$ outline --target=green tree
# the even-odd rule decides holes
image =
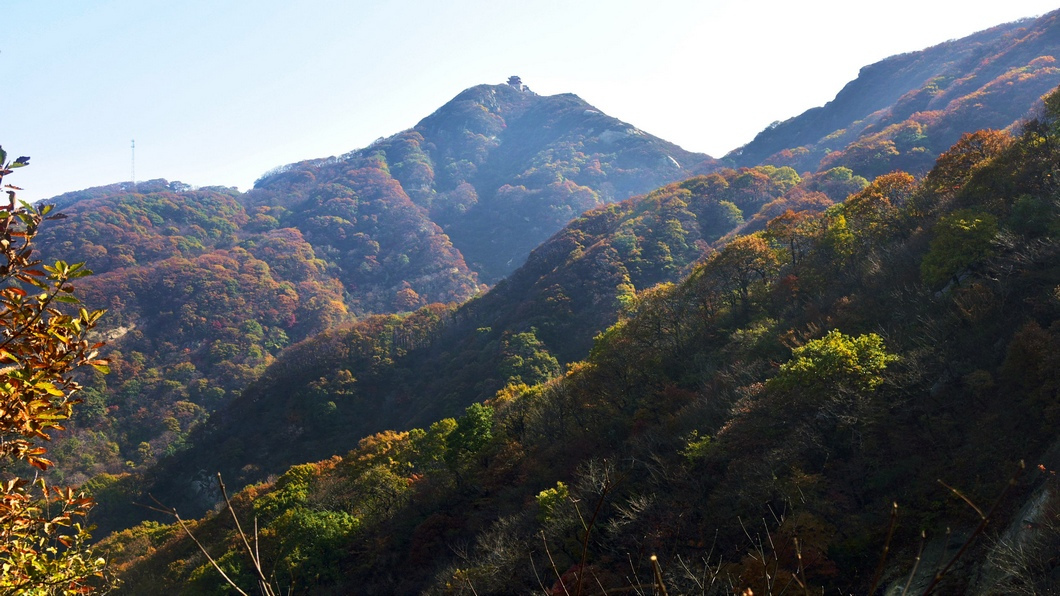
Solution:
[[[44,471],[53,466],[41,444],[71,416],[81,387],[75,379],[75,371],[85,365],[107,372],[106,363],[96,356],[100,344],[91,344],[86,337],[104,312],[82,309],[70,281],[91,274],[82,264],[68,264],[60,260],[49,266],[31,258],[34,238],[44,220],[57,218],[48,206],[16,205],[15,187],[7,186],[11,205],[0,212],[0,411],[0,594],[83,594],[106,587],[104,559],[94,558],[86,545],[87,535],[80,523],[93,502],[82,493],[50,486],[41,478],[29,479],[24,463]],[[10,160],[0,147],[0,180],[29,162],[28,156]]]
[[[960,209],[940,218],[935,228],[935,236],[921,264],[921,273],[926,284],[939,285],[950,279],[956,280],[956,276],[962,271],[992,255],[996,251],[993,242],[998,233],[998,219],[989,213],[968,209]]]
[[[856,246],[856,239],[850,227],[844,214],[845,204],[840,204],[829,208],[824,215],[824,227],[823,234],[819,247],[823,252],[825,257],[831,264],[834,269],[840,270],[849,266],[850,260],[854,254]]]
[[[446,459],[450,466],[455,468],[461,460],[477,453],[487,445],[492,437],[493,420],[494,408],[477,403],[466,408],[464,416],[457,420],[456,427],[446,437]]]
[[[838,202],[845,200],[848,196],[861,190],[870,183],[861,176],[854,176],[851,169],[841,166],[832,168],[814,176],[810,187],[824,193],[832,200]]]
[[[810,341],[794,350],[791,359],[780,367],[778,374],[768,382],[770,387],[785,390],[803,390],[826,393],[863,394],[874,390],[883,383],[882,373],[889,363],[896,361],[898,357],[886,352],[882,338],[874,332],[853,337],[833,330],[821,338]]]
[[[508,383],[524,383],[528,385],[532,385],[544,382],[558,375],[561,371],[558,361],[546,348],[545,344],[536,337],[536,329],[532,328],[527,332],[514,334],[504,340],[502,349],[505,356],[500,366],[500,373],[505,376]]]
[[[539,508],[539,512],[538,517],[540,522],[546,522],[553,515],[556,510],[564,505],[570,498],[569,488],[562,481],[557,481],[555,488],[546,489],[538,493],[536,497],[536,501]]]
[[[713,240],[731,231],[745,222],[743,212],[733,202],[726,200],[711,200],[705,202],[704,206],[697,212],[697,217],[702,228],[703,234],[707,239]]]
[[[285,554],[276,566],[280,571],[279,575],[291,585],[316,586],[332,583],[341,577],[340,565],[349,536],[359,528],[361,521],[344,511],[313,510],[300,506],[296,506],[284,512],[268,527],[267,536],[278,538],[278,551]]]
[[[785,166],[777,168],[773,166],[761,166],[760,168],[768,174],[781,193],[786,192],[796,186],[801,182],[801,178],[795,170],[789,166]]]
[[[457,427],[457,422],[452,418],[446,418],[431,424],[428,430],[416,429],[410,431],[409,436],[415,457],[416,470],[420,472],[428,472],[441,468],[446,458],[448,445],[448,438]]]

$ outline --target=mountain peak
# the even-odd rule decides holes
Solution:
[[[541,95],[531,91],[516,75],[503,84],[479,84],[464,90],[411,128],[344,156],[341,160],[317,160],[280,168],[281,176],[265,177],[251,194],[260,194],[283,181],[285,198],[311,196],[325,184],[355,185],[351,188],[358,196],[368,194],[348,176],[352,166],[371,168],[379,173],[373,179],[390,178],[444,232],[482,280],[492,284],[522,264],[531,250],[584,211],[634,196],[702,171],[716,162],[708,155],[690,152],[604,113],[573,93]]]

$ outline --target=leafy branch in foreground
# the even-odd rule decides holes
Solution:
[[[97,356],[101,343],[90,343],[88,336],[104,312],[81,308],[71,281],[92,274],[81,263],[71,264],[60,261],[48,266],[33,258],[33,240],[43,220],[62,218],[51,212],[51,206],[16,205],[15,192],[20,189],[9,184],[4,187],[11,203],[0,211],[0,409],[0,594],[80,594],[104,592],[109,586],[104,558],[94,558],[85,544],[89,536],[80,523],[92,505],[92,500],[74,489],[49,486],[39,473],[53,466],[40,442],[50,440],[50,432],[63,429],[62,422],[71,417],[80,385],[75,379],[75,371],[86,365],[107,373],[107,363]],[[16,169],[28,165],[28,156],[8,161],[6,153],[0,147],[0,182]],[[60,304],[71,305],[60,311]]]

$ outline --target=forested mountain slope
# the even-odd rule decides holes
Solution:
[[[898,168],[919,175],[929,169],[937,156],[966,132],[987,128],[1004,129],[1024,119],[1040,96],[1060,84],[1060,10],[1035,19],[1003,25],[921,51],[898,55],[868,66],[829,103],[767,128],[748,144],[728,154],[725,159],[743,167],[765,163],[793,166],[801,174],[843,165],[870,179]]]
[[[561,373],[562,366],[583,358],[592,345],[592,338],[615,321],[620,311],[632,304],[636,292],[678,277],[708,250],[709,244],[741,220],[739,204],[749,208],[778,199],[795,188],[800,179],[789,169],[764,168],[741,171],[729,170],[668,185],[643,196],[596,209],[577,219],[531,254],[526,264],[486,294],[459,306],[430,305],[404,318],[392,315],[366,318],[348,328],[329,331],[286,349],[263,375],[187,440],[191,447],[146,473],[147,491],[189,512],[213,505],[216,494],[201,491],[200,470],[218,468],[236,485],[259,480],[299,462],[349,450],[363,436],[390,428],[409,428],[456,414],[472,403],[489,398],[509,383],[540,383]],[[742,191],[739,179],[762,177],[769,183],[756,185],[754,193]],[[124,517],[149,514],[143,510],[127,510]]]
[[[620,321],[598,337],[586,360],[570,366],[560,378],[532,386],[512,384],[456,417],[417,430],[373,434],[344,456],[292,468],[275,481],[248,488],[233,500],[239,514],[260,524],[261,556],[277,584],[296,593],[506,593],[538,590],[569,594],[666,586],[672,593],[780,593],[784,588],[867,593],[876,587],[905,585],[924,529],[933,544],[970,541],[957,566],[946,566],[940,589],[947,593],[1045,593],[1057,587],[1048,570],[1057,545],[1056,453],[1058,316],[1060,312],[1060,187],[1060,93],[1047,100],[1047,113],[1010,139],[979,133],[962,138],[921,182],[904,173],[888,174],[825,212],[784,213],[759,233],[734,238],[679,281],[639,292],[626,304]],[[122,568],[128,592],[223,593],[224,582],[175,526],[148,524],[113,536],[104,543]],[[192,525],[234,579],[254,583],[247,561],[223,511]],[[918,592],[938,586],[931,577],[944,565],[928,565],[908,580]],[[972,530],[981,521],[963,499],[977,504],[995,530],[987,538]],[[1039,494],[1044,506],[1021,512],[1024,500]],[[1020,458],[1042,467],[1013,476]],[[900,507],[890,539],[892,502]]]
[[[97,274],[79,281],[77,288],[82,296],[109,311],[103,334],[112,373],[94,377],[80,396],[84,401],[68,431],[53,449],[61,463],[55,474],[75,483],[102,472],[114,473],[151,464],[155,459],[183,447],[188,432],[255,378],[282,347],[350,319],[341,286],[296,230],[248,233],[248,217],[234,189],[192,189],[178,183],[142,182],[135,191],[115,186],[58,198],[66,217],[59,225],[45,227],[38,236],[38,251],[47,259],[86,260]]]
[[[478,292],[478,283],[448,239],[393,182],[383,179],[361,187],[361,197],[336,191],[325,199],[313,196],[302,210],[247,208],[243,195],[231,189],[194,189],[179,183],[150,181],[131,186],[116,185],[57,197],[66,217],[63,224],[46,228],[37,240],[46,258],[84,259],[97,274],[80,283],[82,295],[109,310],[105,333],[113,374],[95,379],[83,395],[87,403],[56,450],[65,456],[58,472],[76,481],[101,472],[113,473],[149,465],[158,458],[184,447],[187,433],[254,380],[284,346],[351,320],[356,313],[408,311],[431,301],[461,301]],[[372,171],[353,173],[371,182]]]

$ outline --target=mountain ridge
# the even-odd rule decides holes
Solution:
[[[543,97],[520,87],[504,84],[471,86],[411,128],[336,158],[301,162],[282,167],[279,173],[265,176],[247,193],[249,201],[269,201],[272,188],[281,185],[287,193],[303,193],[330,166],[356,160],[372,161],[400,183],[412,200],[437,222],[484,281],[492,284],[517,267],[531,250],[584,210],[646,192],[665,183],[714,168],[714,160],[707,155],[690,152],[604,114],[571,92]]]
[[[844,150],[857,143],[862,134],[875,126],[877,133],[891,125],[916,124],[918,135],[928,136],[904,147],[886,146],[878,164],[860,163],[850,155],[828,164],[850,166],[859,174],[872,177],[895,168],[924,173],[936,156],[955,142],[961,133],[984,128],[1005,128],[1030,115],[1024,95],[1034,100],[1060,83],[1060,74],[1055,69],[1032,77],[1019,76],[992,90],[989,85],[1009,73],[1031,65],[1041,56],[1055,58],[1060,50],[1060,10],[1042,16],[1004,24],[922,50],[893,56],[862,68],[857,78],[845,85],[833,100],[762,131],[749,143],[728,153],[723,159],[742,166],[764,163],[793,166],[799,171],[817,171],[831,152]],[[961,117],[959,106],[946,104],[964,97],[974,97],[996,113],[978,110],[980,121],[957,125],[951,121]],[[926,148],[922,155],[908,155],[913,147]],[[1000,93],[1022,98],[991,99]],[[894,141],[895,132],[883,137],[887,141]]]

